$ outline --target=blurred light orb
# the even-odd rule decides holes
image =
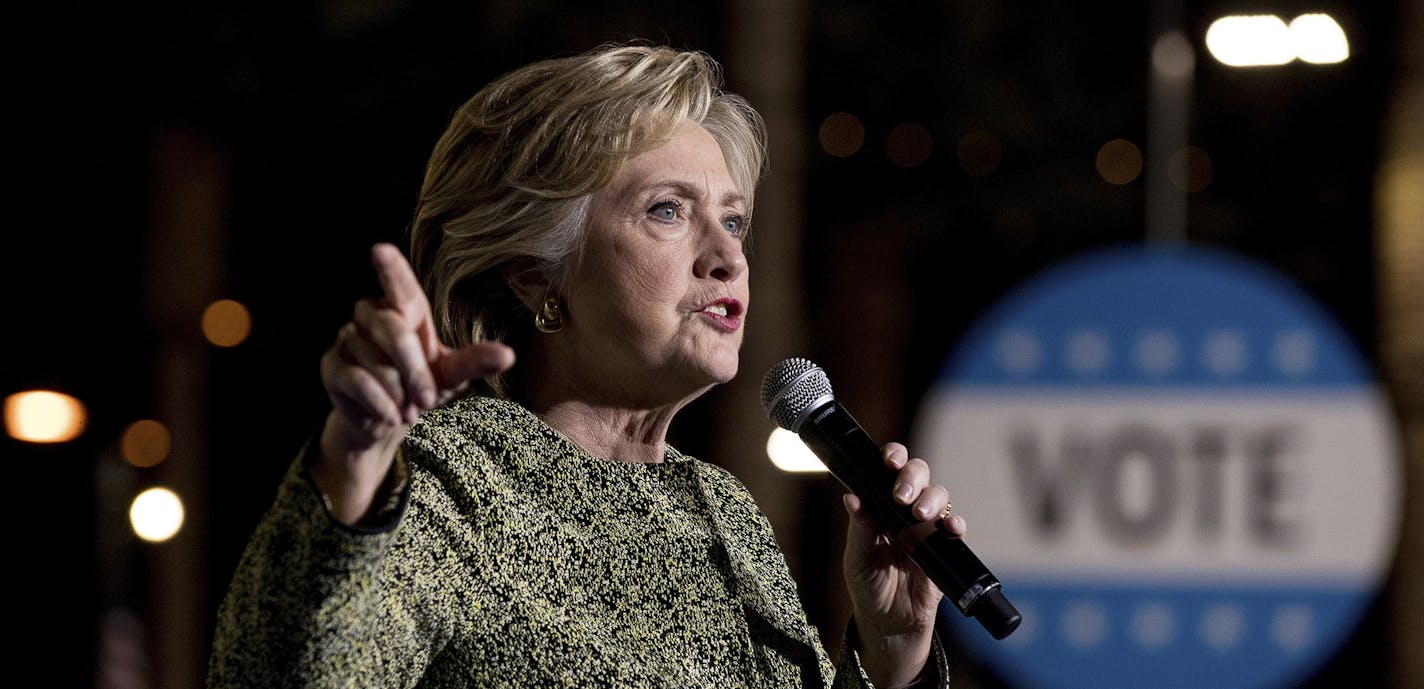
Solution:
[[[148,542],[161,542],[169,540],[181,529],[185,516],[182,502],[178,495],[169,489],[161,487],[154,487],[142,492],[133,500],[129,512],[131,526],[138,537]]]
[[[1139,177],[1143,167],[1143,156],[1141,150],[1129,140],[1119,138],[1103,143],[1096,156],[1096,168],[1101,177],[1110,184],[1119,185],[1126,185]]]
[[[886,145],[887,153],[892,163],[899,167],[910,168],[924,164],[931,156],[933,149],[933,137],[926,127],[916,122],[902,122],[894,127],[887,137]]]
[[[149,419],[143,419],[130,424],[123,433],[120,441],[121,455],[131,465],[142,468],[155,466],[163,461],[169,454],[171,447],[171,439],[168,429],[160,422]]]
[[[1303,61],[1314,64],[1333,64],[1345,61],[1350,54],[1348,41],[1342,28],[1333,18],[1325,14],[1313,13],[1300,15],[1290,22],[1289,28],[1295,54]]]
[[[1296,54],[1291,31],[1280,17],[1273,15],[1238,15],[1223,17],[1214,21],[1208,29],[1205,40],[1209,52],[1221,63],[1235,67],[1283,65],[1295,60]]]
[[[865,129],[859,118],[852,114],[844,112],[837,112],[828,116],[820,126],[818,139],[823,149],[830,155],[837,157],[848,157],[859,151],[865,140]]]
[[[87,413],[83,403],[69,395],[49,390],[33,390],[14,393],[6,398],[4,406],[4,416],[6,431],[14,439],[32,443],[55,443],[66,442],[75,438],[83,431],[87,420]]]
[[[791,473],[826,472],[827,468],[814,453],[795,433],[778,427],[770,435],[767,442],[767,454],[774,466],[783,471]]]
[[[1223,64],[1237,67],[1282,65],[1297,59],[1313,64],[1334,64],[1347,60],[1350,54],[1348,39],[1339,24],[1329,14],[1309,13],[1298,16],[1287,25],[1280,17],[1272,15],[1232,16],[1223,17],[1212,23],[1205,36],[1209,52]]]
[[[1191,43],[1181,31],[1170,31],[1159,36],[1153,43],[1151,60],[1154,71],[1163,76],[1175,79],[1180,79],[1188,76],[1194,71],[1195,51]]]
[[[212,303],[205,310],[202,317],[201,325],[204,335],[209,342],[220,347],[233,347],[244,341],[250,333],[251,325],[251,317],[246,307],[234,300],[224,299]]]
[[[970,130],[958,142],[957,158],[960,165],[969,175],[977,177],[985,177],[995,172],[1001,165],[1003,153],[1001,141],[994,134],[980,130]]]
[[[1213,173],[1212,165],[1209,155],[1201,148],[1194,146],[1188,146],[1173,154],[1168,160],[1168,177],[1172,184],[1179,189],[1189,192],[1201,192],[1211,184]]]

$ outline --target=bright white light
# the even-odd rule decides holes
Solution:
[[[828,471],[825,466],[797,435],[785,429],[777,428],[771,433],[767,443],[767,453],[774,466],[786,472],[823,472]]]
[[[1303,61],[1316,64],[1330,64],[1342,62],[1349,57],[1349,45],[1343,30],[1333,18],[1324,14],[1303,14],[1291,21],[1289,27],[1294,52]]]
[[[1255,15],[1251,16],[1227,16],[1214,21],[1206,32],[1206,43],[1209,51],[1219,62],[1235,67],[1281,65],[1291,62],[1296,56],[1294,44],[1291,31],[1280,17],[1273,15]]]
[[[184,510],[181,499],[171,490],[159,486],[142,492],[134,499],[129,512],[130,521],[135,533],[144,540],[152,542],[161,542],[170,539],[181,529],[184,519]]]
[[[48,390],[31,390],[10,395],[4,401],[4,420],[7,433],[18,440],[36,443],[55,443],[68,441],[78,436],[84,428],[87,416],[84,405],[72,396]]]

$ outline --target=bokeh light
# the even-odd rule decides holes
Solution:
[[[1096,156],[1096,169],[1103,179],[1114,185],[1125,185],[1137,179],[1141,173],[1143,165],[1143,157],[1139,148],[1128,140],[1119,138],[1103,143]]]
[[[1195,50],[1185,35],[1178,31],[1170,31],[1158,37],[1153,43],[1151,55],[1153,70],[1162,76],[1175,79],[1185,78],[1194,71]]]
[[[1342,28],[1333,18],[1325,14],[1313,13],[1301,15],[1292,20],[1289,26],[1294,52],[1303,61],[1315,64],[1332,64],[1345,61],[1350,54],[1348,41]]]
[[[31,390],[12,394],[6,398],[4,406],[4,417],[7,434],[16,439],[34,443],[58,443],[72,440],[82,432],[87,420],[87,413],[83,403],[70,395],[48,390]]]
[[[205,310],[202,317],[202,330],[207,340],[213,344],[222,347],[233,347],[245,340],[250,333],[251,319],[248,310],[240,303],[228,298],[211,303]]]
[[[130,424],[123,433],[120,440],[121,454],[126,461],[137,467],[152,467],[162,462],[169,454],[171,447],[171,439],[168,429],[160,422],[148,419],[143,419]]]
[[[819,130],[819,141],[823,149],[830,155],[837,157],[848,157],[859,151],[865,140],[865,129],[859,118],[852,114],[843,112],[830,114],[822,123]]]
[[[1212,165],[1209,155],[1202,149],[1195,146],[1188,146],[1174,153],[1168,161],[1168,177],[1172,184],[1179,189],[1190,192],[1201,192],[1211,183],[1213,175]]]
[[[926,127],[916,122],[902,122],[894,127],[887,136],[886,147],[887,154],[893,164],[899,167],[907,168],[916,167],[927,162],[933,152],[933,136]]]
[[[1225,16],[1213,22],[1208,29],[1205,40],[1209,51],[1219,62],[1234,67],[1280,65],[1288,63],[1296,57],[1289,28],[1281,18],[1274,15]]]
[[[984,177],[993,173],[1001,166],[1003,153],[1000,139],[991,133],[980,130],[972,130],[963,135],[958,143],[957,158],[960,165],[971,176]]]
[[[821,472],[827,471],[826,467],[807,445],[796,434],[784,429],[778,428],[771,433],[767,442],[767,453],[774,466],[783,471],[794,473]]]
[[[182,502],[178,495],[169,489],[161,487],[155,487],[143,491],[133,500],[129,512],[130,522],[135,534],[145,541],[162,542],[170,539],[181,529],[185,516]]]

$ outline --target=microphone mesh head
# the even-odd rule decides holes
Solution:
[[[794,432],[798,430],[799,420],[818,400],[833,397],[831,385],[824,371],[812,362],[802,358],[788,358],[775,365],[766,373],[761,388],[762,406],[768,417],[780,427]]]

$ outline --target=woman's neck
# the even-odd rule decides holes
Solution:
[[[542,347],[536,347],[518,378],[517,389],[513,391],[517,400],[582,449],[593,456],[620,462],[659,463],[664,459],[666,437],[673,418],[686,405],[710,389],[711,385],[695,390],[679,390],[666,379],[644,380],[602,372],[593,372],[568,365],[572,356],[555,354]]]
[[[559,400],[530,400],[530,410],[590,455],[619,462],[657,463],[663,461],[666,435],[677,408],[644,410],[601,404],[580,399],[567,398]]]

